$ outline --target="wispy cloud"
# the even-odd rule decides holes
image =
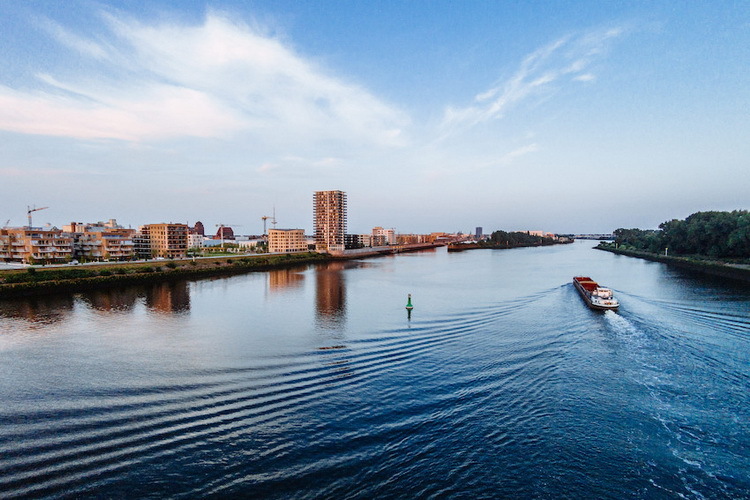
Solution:
[[[60,43],[84,55],[97,59],[104,59],[108,57],[108,52],[103,46],[95,41],[78,35],[66,29],[59,24],[50,20],[43,19],[40,23],[40,27]]]
[[[573,80],[577,81],[586,82],[594,81],[597,77],[593,74],[589,73],[585,73],[574,77]]]
[[[432,180],[441,179],[452,176],[465,176],[472,173],[510,165],[519,158],[534,153],[541,148],[537,143],[529,143],[511,150],[503,152],[496,156],[485,159],[473,158],[470,162],[463,158],[453,158],[441,164],[431,165],[423,171],[427,179]]]
[[[334,157],[310,158],[288,155],[278,159],[278,161],[270,162],[265,162],[255,170],[260,173],[268,173],[281,170],[296,170],[303,166],[306,171],[312,168],[320,170],[335,168],[343,165],[343,159]]]
[[[472,104],[462,107],[449,107],[445,110],[441,128],[443,137],[447,137],[458,131],[486,122],[502,118],[512,106],[533,96],[552,91],[554,85],[570,80],[588,82],[593,81],[597,77],[589,70],[594,61],[605,54],[609,42],[623,33],[621,28],[610,29],[563,37],[531,53],[523,60],[513,76],[476,95]]]
[[[46,68],[39,68],[38,82],[41,86],[32,91],[0,86],[0,129],[15,132],[90,139],[111,139],[140,142],[183,137],[243,137],[248,142],[305,143],[323,139],[351,143],[393,146],[401,143],[408,116],[395,107],[379,99],[361,87],[336,76],[302,57],[280,41],[217,13],[210,13],[200,25],[169,23],[149,25],[118,14],[103,14],[107,26],[106,41],[100,33],[95,41],[50,22],[43,27],[63,47],[73,50],[92,62],[85,75],[49,75]]]
[[[215,137],[242,126],[242,120],[206,93],[183,87],[155,84],[143,88],[140,98],[111,97],[77,88],[76,96],[62,96],[44,92],[26,93],[15,91],[6,87],[0,87],[0,129],[22,133],[72,137],[84,139],[118,139],[132,141],[156,140],[176,136]]]
[[[0,178],[7,178],[5,179],[18,178],[46,179],[52,176],[59,177],[80,174],[81,172],[69,169],[36,168],[31,168],[27,167],[23,168],[17,167],[0,167]]]
[[[489,165],[506,164],[511,163],[513,160],[531,153],[533,153],[539,150],[539,146],[535,142],[516,149],[507,153],[500,158],[496,160]]]

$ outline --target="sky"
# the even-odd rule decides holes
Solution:
[[[619,227],[651,228],[698,211],[750,209],[750,1],[363,1],[355,0],[97,1],[0,0],[0,225],[25,225],[27,206],[50,207],[34,213],[34,225],[115,220],[128,227],[160,222],[203,222],[208,231],[223,223],[241,234],[261,234],[263,216],[276,215],[277,227],[312,230],[312,195],[316,190],[344,190],[348,196],[348,232],[365,233],[380,225],[404,234],[443,231],[542,230],[560,233],[607,233]]]

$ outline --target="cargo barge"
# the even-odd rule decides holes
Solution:
[[[611,289],[600,287],[597,282],[588,277],[579,276],[573,278],[573,283],[589,307],[596,310],[617,310],[619,303],[614,297]]]

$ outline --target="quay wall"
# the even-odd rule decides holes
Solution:
[[[379,256],[433,249],[445,245],[434,243],[421,243],[417,244],[410,244],[375,247],[370,247],[358,249],[348,250],[341,252],[332,252],[331,256],[336,259],[353,259]]]

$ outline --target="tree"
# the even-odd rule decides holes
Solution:
[[[736,210],[732,212],[707,211],[694,213],[684,220],[675,219],[661,223],[658,231],[620,228],[614,231],[615,241],[618,245],[624,245],[635,249],[658,253],[668,248],[671,255],[701,255],[717,258],[729,257],[744,258],[750,257],[750,214],[745,210]]]

